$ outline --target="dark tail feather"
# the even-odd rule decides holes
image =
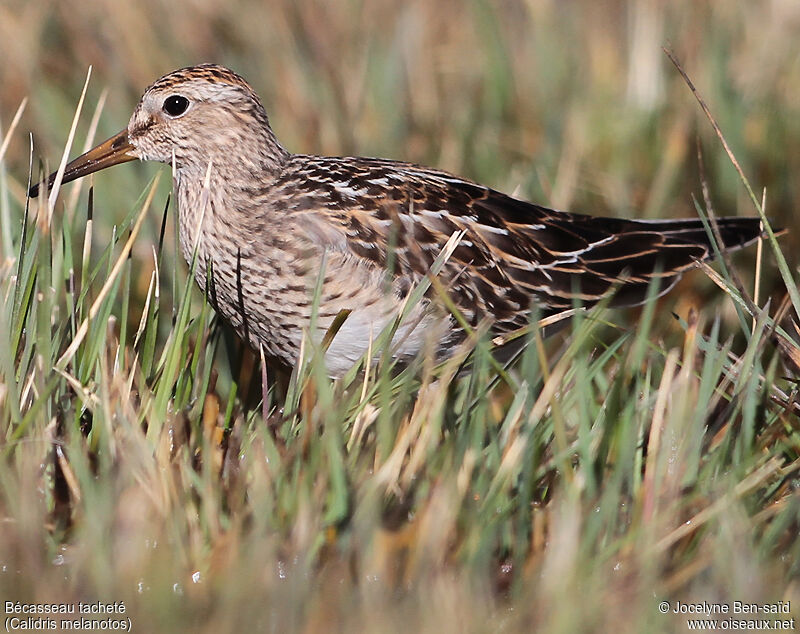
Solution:
[[[730,250],[735,250],[753,243],[761,237],[766,235],[762,227],[760,218],[748,217],[724,217],[717,220],[717,225],[724,244],[717,246]],[[664,221],[636,221],[635,224],[641,225],[643,229],[647,229],[659,231],[672,240],[681,240],[705,246],[709,251],[709,257],[713,257],[713,252],[707,231],[700,219],[688,219],[686,220]]]
[[[587,307],[597,303],[610,292],[615,292],[611,303],[616,306],[628,306],[642,303],[646,298],[651,284],[658,284],[657,292],[659,296],[670,290],[685,272],[699,260],[708,260],[715,256],[710,238],[701,220],[695,219],[664,221],[646,221],[614,219],[579,216],[570,220],[569,229],[591,243],[573,262],[559,265],[550,269],[551,282],[542,303],[558,311],[570,307],[575,296]],[[763,236],[759,218],[725,217],[717,221],[723,244],[718,246],[727,250],[736,250],[745,247]]]

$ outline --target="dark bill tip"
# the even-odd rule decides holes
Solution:
[[[72,161],[66,165],[61,183],[62,185],[111,166],[137,159],[138,157],[133,154],[134,149],[128,139],[127,130],[123,130]],[[28,193],[32,199],[39,195],[41,185],[46,182],[47,190],[51,189],[56,179],[57,172],[54,172],[42,183],[38,183],[32,186]]]

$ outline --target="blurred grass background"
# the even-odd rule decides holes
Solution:
[[[326,412],[299,414],[276,432],[237,399],[237,365],[204,354],[208,311],[179,334],[184,277],[169,221],[159,277],[164,318],[156,319],[147,303],[169,174],[164,173],[122,279],[103,306],[112,320],[91,331],[75,373],[81,390],[51,369],[70,340],[38,313],[30,324],[18,318],[17,284],[26,279],[62,319],[72,308],[63,287],[73,259],[78,272],[87,204],[84,183],[77,207],[58,205],[49,246],[19,254],[31,131],[35,157],[57,166],[88,65],[94,69],[75,145],[81,147],[95,106],[107,90],[97,140],[121,130],[145,86],[173,68],[208,61],[226,64],[246,77],[261,95],[279,139],[293,152],[386,156],[436,166],[550,206],[593,214],[638,217],[692,216],[701,185],[694,138],[700,138],[712,198],[718,214],[755,214],[743,187],[687,88],[660,49],[672,47],[705,98],[758,194],[767,187],[767,214],[793,229],[800,167],[800,4],[791,0],[759,2],[465,1],[210,1],[73,2],[2,0],[0,4],[0,122],[5,130],[23,97],[29,101],[0,166],[4,251],[3,288],[12,323],[28,324],[2,365],[0,392],[6,464],[0,471],[6,540],[0,547],[2,596],[30,601],[127,600],[139,631],[218,631],[437,630],[680,631],[681,621],[656,614],[658,600],[797,600],[796,416],[774,403],[771,383],[791,394],[792,382],[763,336],[736,335],[741,365],[701,343],[690,321],[685,332],[668,314],[700,308],[700,328],[722,343],[738,331],[730,300],[699,273],[660,303],[664,311],[614,313],[614,321],[631,322],[630,334],[597,338],[592,326],[579,323],[558,354],[573,363],[561,375],[531,351],[514,391],[505,383],[485,397],[491,371],[454,390],[438,384],[413,405],[414,385],[376,376],[366,397],[319,385]],[[147,181],[164,166],[130,164],[95,177],[92,263],[101,273],[111,269]],[[154,356],[175,354],[178,379],[139,369],[131,346],[143,309]],[[75,310],[85,316],[104,279],[99,275]],[[778,300],[785,291],[769,265],[764,288]],[[38,274],[16,277],[18,264],[36,256]],[[793,267],[797,240],[793,232],[780,240]],[[79,430],[88,410],[95,419],[88,441]],[[727,315],[721,334],[712,325],[719,311]],[[170,412],[156,426],[153,411]],[[661,445],[651,434],[663,424]],[[203,309],[195,291],[193,315]],[[688,520],[699,529],[680,532]]]
[[[799,191],[793,175],[800,172],[800,59],[796,48],[800,11],[792,0],[759,3],[735,2],[490,2],[479,0],[436,2],[234,2],[221,4],[199,0],[120,7],[115,2],[3,2],[0,6],[0,50],[7,62],[0,71],[0,101],[5,125],[23,97],[30,98],[21,129],[34,131],[36,155],[56,164],[88,64],[95,68],[87,104],[90,111],[106,88],[108,99],[97,136],[104,139],[123,127],[144,87],[173,68],[205,61],[227,64],[248,78],[262,97],[280,140],[294,152],[385,156],[437,166],[550,206],[596,214],[648,217],[674,217],[694,214],[690,196],[699,191],[695,135],[703,138],[712,197],[720,214],[752,213],[737,178],[685,86],[661,51],[662,44],[671,46],[703,92],[747,174],[768,191],[767,210],[781,224],[790,226]],[[155,166],[128,167],[99,179],[104,218],[117,220]],[[10,172],[23,179],[28,161],[27,138],[19,133],[6,154]],[[135,247],[144,260],[150,244],[145,240]],[[159,228],[152,222],[144,229],[152,240]]]
[[[0,38],[4,60],[0,101],[7,120],[24,96],[31,98],[22,129],[35,131],[38,155],[55,158],[62,146],[88,64],[96,70],[89,94],[89,107],[106,87],[110,94],[99,132],[104,138],[125,125],[135,102],[149,82],[175,68],[208,60],[229,65],[250,80],[263,99],[280,138],[295,152],[378,155],[432,164],[562,208],[577,207],[602,213],[665,216],[692,213],[687,194],[698,189],[693,136],[698,127],[705,141],[710,139],[708,125],[697,125],[697,108],[659,47],[669,44],[700,87],[749,174],[768,189],[776,216],[788,214],[798,193],[790,175],[798,173],[800,66],[796,47],[800,10],[793,1],[739,2],[488,2],[482,0],[427,2],[290,2],[150,2],[125,8],[114,2],[4,2],[0,7]],[[740,203],[735,175],[716,151],[709,158],[720,209],[736,214]],[[15,174],[27,172],[26,138],[20,134],[7,159]],[[134,183],[130,169],[112,176],[114,182]]]

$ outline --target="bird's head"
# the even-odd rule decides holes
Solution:
[[[253,170],[280,164],[286,154],[273,135],[264,109],[258,96],[244,79],[229,69],[214,64],[204,64],[174,71],[162,77],[145,90],[131,117],[127,128],[70,162],[66,167],[62,182],[66,183],[114,165],[137,159],[174,164],[178,170],[192,170],[200,174],[205,173],[209,164],[217,167],[231,162],[232,156],[238,165]],[[39,194],[37,185],[31,188],[31,197]],[[52,185],[56,176],[52,173],[47,182]]]

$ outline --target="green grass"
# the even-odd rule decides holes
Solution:
[[[136,631],[624,631],[686,631],[686,616],[660,615],[659,602],[792,602],[791,618],[798,604],[800,499],[796,493],[798,458],[795,313],[780,316],[781,297],[796,289],[791,235],[764,247],[763,295],[774,298],[765,311],[748,308],[755,249],[736,260],[744,288],[724,273],[718,287],[697,272],[674,293],[639,310],[578,313],[564,334],[544,342],[534,335],[514,369],[503,372],[486,353],[488,341],[476,332],[473,370],[455,379],[456,361],[438,368],[426,360],[399,374],[385,364],[335,383],[327,380],[312,346],[288,378],[268,366],[269,403],[261,408],[261,365],[216,318],[177,253],[174,207],[166,210],[169,174],[129,166],[97,177],[92,195],[64,190],[51,215],[46,201],[22,197],[30,163],[37,178],[39,147],[31,160],[23,131],[29,111],[51,160],[69,128],[97,12],[80,4],[74,16],[22,13],[12,18],[31,32],[61,33],[59,55],[19,40],[16,48],[53,65],[77,62],[64,77],[42,71],[20,123],[0,135],[0,211],[0,597],[4,601],[67,603],[122,600]],[[586,3],[560,17],[547,2],[526,8],[471,1],[454,13],[411,2],[404,11],[383,2],[361,8],[396,36],[391,39],[354,19],[358,6],[290,4],[272,9],[205,7],[219,44],[158,34],[184,32],[167,4],[151,2],[151,15],[160,17],[142,46],[126,44],[124,27],[142,18],[126,9],[105,17],[121,48],[116,85],[102,114],[82,113],[76,137],[81,143],[93,118],[103,138],[123,125],[139,90],[164,70],[211,56],[244,72],[259,88],[282,138],[295,150],[384,154],[436,164],[543,201],[597,213],[666,216],[700,211],[758,213],[761,187],[769,184],[766,215],[791,229],[793,142],[798,137],[796,107],[771,77],[797,71],[791,62],[763,63],[753,16],[732,8],[698,9],[688,2],[651,18],[665,37],[676,36],[689,18],[700,20],[702,40],[675,44],[757,194],[753,200],[705,121],[694,122],[693,95],[659,56],[663,95],[649,108],[626,101],[624,64],[608,38],[614,29]],[[699,192],[693,133],[701,135],[709,199]],[[86,104],[92,110],[109,73],[104,61],[95,69]],[[779,53],[789,36],[780,31],[770,42]],[[328,50],[339,50],[342,67],[325,62]],[[760,60],[764,80],[749,74]],[[247,25],[270,23],[267,33]]]

